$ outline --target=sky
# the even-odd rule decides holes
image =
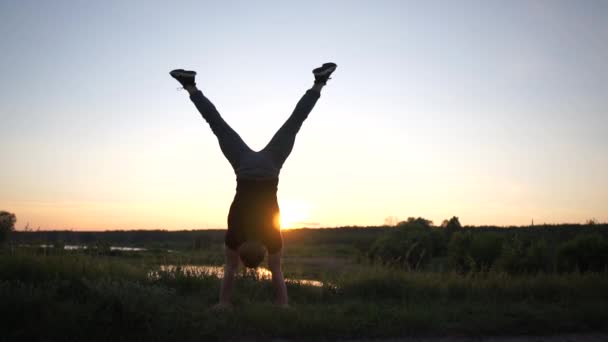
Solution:
[[[437,223],[456,215],[464,225],[517,225],[608,220],[608,2],[604,1],[221,1],[56,1],[0,0],[0,208],[17,214],[17,229],[180,229],[223,228],[236,185],[234,172],[219,150],[216,138],[169,72],[176,67],[198,71],[197,84],[252,149],[261,150],[291,112],[301,95],[313,84],[312,69],[327,61],[339,66],[298,136],[293,152],[282,168],[278,195],[285,226],[332,227],[346,225],[382,225],[386,217],[424,217]]]

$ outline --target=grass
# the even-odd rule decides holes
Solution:
[[[325,287],[306,286],[294,281],[287,283],[292,309],[281,309],[272,305],[273,289],[269,281],[259,281],[250,276],[241,276],[236,285],[233,310],[219,311],[209,310],[217,300],[219,280],[211,274],[190,274],[179,271],[161,272],[158,278],[148,278],[148,273],[164,261],[189,263],[203,260],[200,255],[181,254],[107,257],[74,253],[37,255],[27,250],[10,255],[0,255],[0,309],[3,338],[11,340],[124,340],[135,341],[223,339],[232,338],[376,338],[406,336],[427,336],[505,334],[542,334],[562,332],[606,331],[605,323],[608,319],[608,275],[604,273],[543,274],[515,276],[502,273],[479,273],[466,275],[431,272],[406,272],[375,265],[344,263],[339,267],[311,263],[306,267],[315,268]],[[313,274],[295,262],[291,264],[287,258],[285,274]]]

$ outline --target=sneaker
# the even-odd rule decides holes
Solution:
[[[196,71],[189,71],[181,69],[171,70],[170,75],[178,81],[184,88],[188,86],[194,86],[196,85],[195,80]]]
[[[313,70],[313,73],[315,77],[315,83],[318,84],[326,84],[327,80],[331,79],[330,78],[330,75],[336,70],[337,66],[335,63],[325,63],[320,67]]]

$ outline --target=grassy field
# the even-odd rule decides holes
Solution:
[[[408,271],[393,264],[383,264],[362,256],[361,249],[335,238],[307,243],[306,237],[285,237],[292,244],[286,250],[284,268],[291,304],[290,310],[273,306],[273,290],[269,281],[252,274],[241,274],[236,285],[233,310],[219,311],[211,309],[217,300],[220,282],[216,275],[209,273],[191,273],[179,268],[159,272],[160,265],[222,265],[221,244],[213,244],[202,249],[180,248],[174,250],[152,249],[141,252],[114,252],[91,249],[76,251],[22,246],[2,249],[0,257],[0,311],[2,319],[2,340],[43,340],[123,340],[127,341],[242,339],[291,338],[295,339],[380,338],[419,336],[539,335],[560,333],[607,332],[608,310],[608,274],[604,272],[543,272],[516,274],[495,270],[470,272],[432,271],[433,261],[427,269]],[[324,286],[311,286],[297,279],[312,279],[322,281]]]

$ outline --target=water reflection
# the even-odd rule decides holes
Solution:
[[[108,248],[112,251],[121,251],[136,252],[145,251],[148,249],[144,248],[133,247],[115,246],[111,246]],[[65,250],[79,250],[88,249],[89,247],[85,245],[64,245],[63,248]],[[40,244],[39,247],[44,248],[56,248],[56,246],[52,244]]]
[[[182,273],[197,277],[206,276],[214,276],[219,278],[223,277],[223,266],[197,265],[161,265],[159,269],[160,272],[172,272],[181,271]],[[257,279],[266,280],[271,280],[273,274],[267,269],[259,266],[256,270],[248,269],[244,270],[242,274],[255,276]],[[295,283],[309,286],[320,287],[324,286],[323,282],[317,280],[303,279],[285,279],[286,282]],[[150,277],[158,277],[158,271],[154,271],[149,274]]]

